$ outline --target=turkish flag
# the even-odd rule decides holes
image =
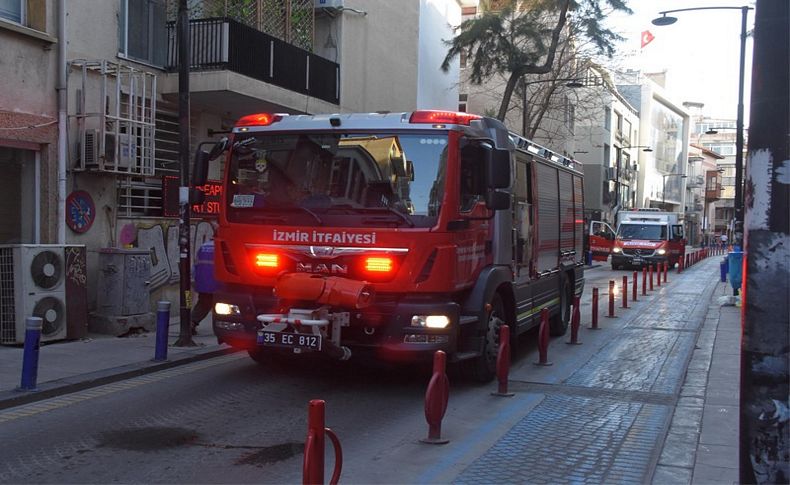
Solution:
[[[641,32],[641,48],[643,48],[649,44],[654,38],[654,35],[648,30]]]

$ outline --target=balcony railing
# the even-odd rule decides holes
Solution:
[[[190,71],[205,71],[228,70],[296,92],[314,97],[335,104],[339,104],[339,68],[338,64],[231,19],[223,18],[190,20]],[[173,71],[178,69],[178,54],[175,23],[168,22],[168,54],[167,69]]]

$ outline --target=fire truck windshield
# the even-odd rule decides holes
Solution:
[[[233,222],[262,222],[287,225],[317,224],[368,227],[379,223],[417,227],[432,227],[436,223],[444,193],[444,179],[447,149],[447,133],[404,134],[384,133],[312,133],[306,134],[251,133],[237,136],[233,145],[228,176],[226,201],[228,218]]]
[[[663,240],[667,239],[667,225],[651,224],[627,223],[621,223],[618,229],[617,237],[621,239]]]

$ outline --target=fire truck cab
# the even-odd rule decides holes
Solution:
[[[215,242],[215,274],[222,287],[215,296],[213,327],[218,340],[248,351],[252,358],[265,365],[274,355],[320,352],[340,360],[364,354],[387,360],[429,359],[437,349],[446,351],[451,362],[464,363],[470,374],[481,381],[494,377],[501,325],[510,325],[514,344],[518,335],[538,324],[542,308],[549,311],[552,335],[564,335],[570,318],[572,298],[583,291],[583,181],[575,162],[509,132],[499,120],[465,113],[434,111],[413,112],[310,115],[256,114],[240,119],[226,144],[224,195]],[[197,153],[196,173],[204,172],[207,153]]]
[[[672,267],[684,257],[686,241],[683,232],[683,225],[678,223],[679,218],[677,213],[661,211],[657,209],[632,209],[619,212],[616,236],[613,242],[611,260],[612,269],[619,269],[624,266],[641,266],[649,264],[663,264],[666,260]]]

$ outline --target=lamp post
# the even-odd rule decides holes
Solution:
[[[574,88],[580,88],[586,85],[578,78],[557,78],[555,79],[545,79],[530,81],[522,81],[522,136],[527,137],[527,91],[526,87],[529,85],[550,82],[563,82],[565,87]]]
[[[653,24],[657,26],[671,25],[677,21],[676,17],[667,16],[668,13],[702,10],[740,10],[742,15],[741,21],[738,98],[736,125],[735,187],[735,197],[734,201],[735,211],[735,243],[740,245],[743,222],[743,185],[742,181],[743,173],[743,147],[744,143],[743,130],[744,104],[745,47],[747,34],[747,21],[748,11],[753,9],[749,6],[733,7],[718,6],[716,7],[698,7],[670,10],[659,12],[662,16],[652,20]]]
[[[662,209],[666,211],[666,201],[665,192],[666,178],[674,176],[679,176],[680,178],[684,178],[688,177],[684,174],[662,174]]]

